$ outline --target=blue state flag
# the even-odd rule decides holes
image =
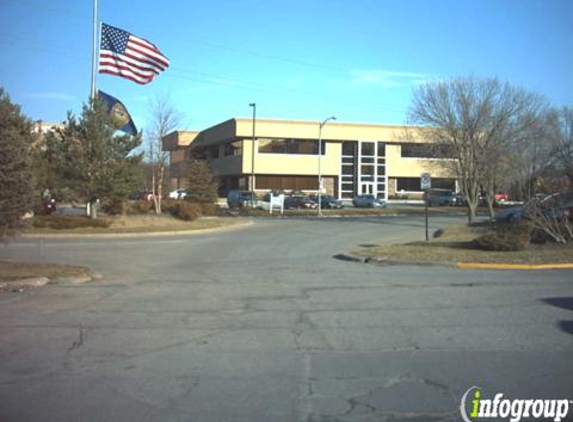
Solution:
[[[125,132],[134,136],[137,135],[137,129],[129,113],[124,105],[116,98],[99,90],[98,91],[98,98],[106,104],[108,111],[108,113],[116,129]]]

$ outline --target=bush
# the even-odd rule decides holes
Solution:
[[[128,211],[127,209],[128,214],[146,214],[150,213],[153,209],[155,204],[151,201],[143,200],[138,200],[136,201],[130,202],[129,204]]]
[[[203,216],[217,216],[220,214],[220,210],[218,205],[210,203],[204,203],[200,204],[201,208],[201,212]]]
[[[173,204],[168,207],[168,211],[175,217],[185,221],[192,221],[202,216],[202,208],[201,204],[196,203],[192,203],[184,201],[180,201]]]
[[[507,225],[498,226],[495,231],[489,232],[480,236],[474,241],[477,248],[479,249],[491,251],[515,251],[522,250],[526,247],[530,240],[530,228],[525,224],[509,224]]]
[[[48,228],[62,230],[91,227],[92,228],[109,228],[110,222],[104,219],[91,219],[86,217],[72,216],[35,216],[32,221],[32,225],[37,228]]]
[[[125,214],[128,208],[127,204],[123,201],[111,201],[106,203],[102,206],[102,210],[107,214],[112,215],[121,215]]]

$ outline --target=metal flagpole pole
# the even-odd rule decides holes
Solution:
[[[99,33],[98,28],[98,0],[94,0],[93,5],[93,31],[92,60],[92,64],[91,87],[91,100],[95,99],[96,95],[96,75],[97,71],[98,47],[98,37]]]

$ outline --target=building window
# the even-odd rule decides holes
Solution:
[[[273,190],[317,190],[318,184],[318,180],[316,176],[281,176],[259,175],[256,178],[256,189]]]
[[[218,159],[220,155],[220,150],[219,146],[214,146],[210,148],[210,158],[213,159]]]
[[[362,142],[361,145],[361,155],[364,156],[374,156],[375,154],[375,143],[373,142]]]
[[[422,192],[419,176],[412,178],[397,178],[397,185],[396,187],[398,191]],[[431,181],[432,188],[437,189],[446,189],[455,190],[455,179],[447,178],[432,178]]]
[[[236,142],[231,142],[224,145],[224,156],[241,156],[242,154],[242,141],[234,141]]]
[[[355,156],[356,154],[356,149],[357,143],[355,142],[343,142],[342,145],[342,155],[345,156]]]
[[[259,153],[291,154],[314,155],[318,155],[318,140],[286,139],[259,139]],[[322,140],[322,148],[321,155],[324,155],[326,150],[326,142]]]
[[[453,148],[451,145],[439,144],[417,143],[403,143],[401,146],[401,157],[406,158],[454,158],[455,156]]]

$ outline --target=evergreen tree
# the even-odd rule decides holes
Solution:
[[[30,156],[30,152],[33,139],[31,122],[20,112],[20,107],[12,103],[8,95],[3,88],[0,88],[0,237],[3,237],[16,229],[20,218],[23,214],[31,210],[33,203],[33,174]]]
[[[187,187],[188,193],[187,199],[192,202],[203,203],[215,203],[217,199],[217,184],[215,183],[211,174],[209,166],[205,160],[196,159],[192,159],[187,168],[187,173],[189,176]]]
[[[132,151],[141,144],[141,135],[134,136],[128,135],[114,136],[115,130],[113,123],[109,119],[105,105],[99,101],[94,101],[92,106],[84,105],[81,118],[77,119],[69,112],[65,128],[57,133],[59,146],[55,161],[60,180],[65,180],[68,187],[85,196],[90,206],[90,217],[96,218],[97,200],[104,198],[114,203],[126,200],[131,193],[138,188],[141,180],[139,166],[143,155],[130,155]]]

